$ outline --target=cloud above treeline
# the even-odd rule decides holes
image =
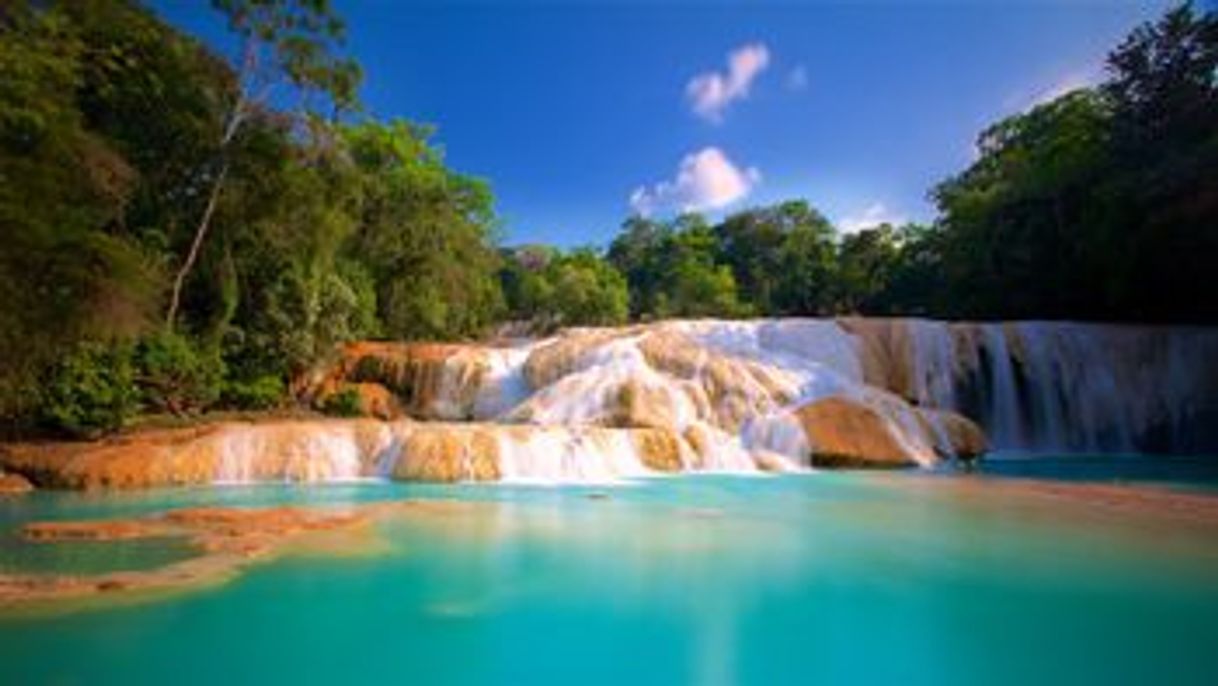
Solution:
[[[630,197],[631,208],[637,213],[644,216],[669,212],[696,212],[720,209],[747,197],[761,180],[761,173],[754,167],[742,168],[733,163],[718,147],[707,147],[684,156],[673,179],[637,188]]]
[[[758,42],[744,45],[732,51],[727,57],[727,70],[723,72],[709,71],[696,75],[686,85],[686,95],[695,114],[714,123],[720,122],[728,106],[735,101],[747,98],[753,81],[770,65],[770,52],[766,45]]]
[[[843,233],[850,234],[869,228],[875,227],[885,223],[894,226],[899,226],[908,222],[908,218],[890,210],[882,203],[877,202],[870,205],[859,212],[841,217],[837,223],[838,230]]]

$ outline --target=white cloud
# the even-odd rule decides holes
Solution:
[[[739,47],[728,55],[728,69],[723,73],[712,71],[697,75],[687,83],[686,94],[694,113],[712,122],[722,121],[723,112],[731,102],[748,97],[752,81],[769,66],[770,54],[768,49],[763,43],[754,43]]]
[[[837,227],[841,233],[855,233],[861,230],[874,227],[883,224],[889,224],[893,226],[898,226],[909,222],[905,216],[892,212],[883,203],[873,203],[858,213],[841,217],[837,223]]]
[[[738,167],[717,147],[707,147],[687,155],[681,161],[674,179],[657,183],[649,187],[641,186],[631,194],[630,203],[634,211],[644,216],[665,211],[693,212],[720,209],[746,197],[761,180],[761,173],[754,167],[743,169]]]
[[[806,67],[801,63],[789,71],[787,75],[785,85],[788,90],[794,92],[800,92],[806,89],[808,85],[808,75]]]

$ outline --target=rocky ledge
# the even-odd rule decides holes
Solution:
[[[558,481],[606,481],[655,473],[722,469],[725,449],[740,452],[732,463],[753,470],[791,470],[804,463],[816,466],[903,466],[919,464],[924,444],[908,442],[868,405],[832,397],[806,406],[793,413],[798,420],[795,455],[762,450],[744,451],[713,428],[696,424],[683,432],[665,428],[433,422],[367,419],[269,420],[265,422],[227,422],[188,428],[137,432],[92,442],[28,443],[0,446],[0,467],[9,472],[1,481],[16,489],[38,487],[70,489],[123,489],[275,481],[340,481],[371,477],[436,482],[542,479]],[[974,454],[985,446],[979,431],[966,420],[939,422],[946,428],[955,454]],[[916,412],[908,419],[930,439],[931,424]]]
[[[0,472],[0,495],[19,495],[33,490],[33,486],[28,479],[19,474],[4,473]]]
[[[446,502],[406,501],[355,506],[339,509],[286,507],[264,508],[228,508],[218,507],[177,509],[142,518],[107,520],[34,522],[25,525],[18,533],[28,546],[55,543],[67,545],[83,541],[114,542],[147,539],[183,539],[196,553],[186,559],[156,568],[91,575],[53,574],[0,574],[0,612],[40,608],[47,611],[72,610],[103,596],[110,601],[224,582],[252,564],[271,559],[291,548],[335,554],[358,554],[376,550],[371,524],[386,517],[448,515],[474,507],[468,503]]]

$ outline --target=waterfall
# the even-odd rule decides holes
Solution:
[[[523,346],[514,348],[497,348],[488,350],[486,371],[476,394],[473,411],[474,418],[480,420],[493,419],[510,410],[524,401],[529,396],[529,388],[523,372],[531,347]]]
[[[213,482],[235,484],[268,481],[334,482],[355,480],[372,474],[368,461],[389,447],[390,429],[373,422],[339,423],[291,422],[277,425],[254,425],[240,424],[224,425],[213,433],[206,435],[188,450],[182,450],[168,459],[191,463],[193,469],[211,469]]]
[[[1039,453],[1157,452],[1184,452],[1218,449],[1218,431],[1214,428],[1218,382],[1218,330],[1183,327],[1143,327],[1065,322],[959,323],[907,320],[910,359],[906,361],[913,375],[911,398],[920,405],[952,409],[971,416],[983,425],[997,450]]]
[[[920,405],[943,408],[957,408],[955,389],[956,357],[952,334],[948,325],[942,322],[918,319],[907,321],[913,358],[913,399]]]
[[[1035,453],[1214,450],[1218,438],[1218,331],[1200,328],[1154,328],[1058,322],[953,323],[914,319],[880,320],[772,319],[747,321],[671,321],[619,329],[574,330],[518,347],[434,346],[416,350],[376,344],[389,363],[364,367],[391,371],[413,395],[403,402],[428,421],[290,421],[268,424],[231,424],[170,446],[156,446],[151,475],[134,477],[118,459],[103,479],[170,483],[345,480],[372,477],[442,481],[609,482],[672,471],[755,472],[809,467],[813,455],[883,445],[910,464],[932,465],[978,435],[967,415],[983,427],[993,450]],[[824,400],[855,415],[808,412]]]
[[[497,436],[501,480],[528,483],[561,483],[565,482],[610,483],[626,478],[646,476],[652,472],[643,464],[629,435],[624,432],[600,432],[574,431],[561,427],[544,427],[523,435],[517,432],[500,432]]]
[[[984,424],[995,444],[1003,447],[1024,448],[1026,443],[1021,427],[1022,414],[1015,379],[1015,367],[1009,350],[1006,327],[1002,324],[986,324],[981,326],[984,343],[983,359],[987,361],[986,372],[987,394],[990,402]]]

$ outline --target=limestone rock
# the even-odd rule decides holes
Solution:
[[[582,328],[563,331],[554,339],[535,348],[530,354],[524,366],[524,375],[531,389],[537,390],[550,385],[579,369],[585,356],[590,354],[598,348],[616,339],[623,338],[631,333],[631,329]]]
[[[227,422],[180,429],[142,431],[91,442],[13,444],[0,451],[0,467],[29,476],[36,483],[53,488],[84,489],[128,489],[205,484],[221,481],[309,481],[360,476],[372,470],[380,456],[391,446],[395,425],[369,420],[318,420],[280,420],[257,423]]]
[[[398,419],[405,416],[405,411],[398,397],[386,387],[378,383],[366,382],[357,383],[341,382],[337,384],[332,384],[318,393],[316,400],[317,404],[324,407],[329,399],[338,394],[351,391],[355,393],[358,400],[358,409],[361,416],[373,417],[388,420]]]
[[[391,475],[394,479],[433,482],[486,481],[499,479],[499,447],[493,435],[482,426],[466,425],[420,424],[406,437],[400,456],[393,465]]]
[[[655,429],[643,429],[630,432],[630,436],[642,463],[649,468],[657,471],[668,472],[677,472],[683,469],[681,445],[679,438],[670,431]]]
[[[20,474],[6,473],[0,473],[0,495],[12,495],[26,493],[33,490],[34,488],[30,481]]]
[[[919,464],[918,458],[908,446],[898,439],[883,416],[874,407],[843,397],[829,397],[809,404],[797,410],[795,414],[803,428],[810,446],[810,461],[813,466],[826,467],[852,467],[885,468],[915,466]]]
[[[952,455],[963,459],[972,459],[985,453],[988,449],[988,442],[984,432],[975,422],[954,411],[924,408],[919,411],[941,429],[950,443]]]
[[[469,419],[473,417],[475,401],[489,367],[487,349],[474,345],[452,344],[375,342],[363,341],[345,345],[336,363],[318,370],[297,385],[306,387],[301,393],[318,403],[326,396],[352,384],[358,389],[370,415],[389,418],[403,411],[414,417],[426,419]]]

